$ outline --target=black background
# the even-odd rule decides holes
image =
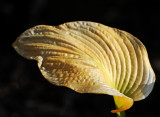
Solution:
[[[129,32],[141,40],[147,48],[151,64],[156,74],[157,78],[153,92],[144,100],[135,102],[132,108],[126,111],[128,117],[159,117],[160,115],[159,109],[160,101],[159,102],[160,94],[159,80],[160,62],[160,57],[159,53],[160,49],[160,40],[159,36],[160,32],[160,14],[159,1],[153,0],[149,1],[135,0],[76,0],[72,1],[66,0],[65,1],[59,0],[10,0],[1,0],[0,3],[0,53],[0,117],[116,117],[116,114],[113,114],[109,111],[115,108],[112,96],[107,95],[89,94],[80,94],[66,88],[54,86],[47,82],[42,76],[35,61],[30,61],[23,58],[15,52],[11,45],[22,32],[29,28],[39,24],[54,25],[58,25],[66,22],[75,21],[92,21],[101,23],[109,26],[118,28]]]

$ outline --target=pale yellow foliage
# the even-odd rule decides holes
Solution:
[[[106,94],[115,96],[115,102],[119,105],[118,110],[114,110],[111,112],[116,112],[123,111],[129,108],[133,105],[133,101],[141,100],[148,96],[152,90],[155,80],[155,75],[153,71],[149,62],[147,52],[143,44],[136,38],[130,34],[124,31],[109,27],[98,23],[83,21],[76,22],[72,22],[63,24],[58,26],[54,26],[40,25],[27,30],[19,36],[17,40],[13,44],[13,46],[18,53],[22,56],[28,59],[33,59],[38,61],[38,66],[41,72],[46,79],[51,83],[55,85],[68,87],[78,92],[83,93],[93,93]]]

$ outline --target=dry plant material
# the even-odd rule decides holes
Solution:
[[[113,113],[120,112],[128,109],[132,106],[134,101],[142,100],[148,96],[152,90],[155,80],[155,75],[150,65],[146,49],[144,45],[134,36],[124,31],[114,28],[109,27],[98,23],[83,21],[79,21],[75,22],[71,22],[56,26],[39,25],[34,27],[27,30],[19,36],[17,40],[13,44],[13,46],[18,53],[22,56],[28,59],[32,59],[37,60],[39,69],[45,78],[51,83],[58,86],[65,86],[70,88],[80,93],[93,93],[113,95],[118,108],[116,110],[112,110]]]

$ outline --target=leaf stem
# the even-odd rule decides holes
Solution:
[[[121,111],[123,112],[117,112],[117,117],[126,117],[125,111]],[[114,98],[116,109],[118,109],[118,107],[117,103],[115,99],[115,96]]]
[[[126,116],[125,111],[121,111],[123,112],[118,112],[117,115],[117,117],[125,117]]]

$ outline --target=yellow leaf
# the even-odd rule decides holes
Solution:
[[[45,78],[51,83],[55,85],[68,87],[80,93],[95,93],[113,95],[116,103],[119,109],[115,110],[112,110],[112,112],[119,112],[128,109],[133,105],[133,101],[141,100],[148,96],[152,90],[155,80],[155,75],[153,71],[149,62],[147,52],[144,45],[135,37],[128,33],[124,31],[106,26],[98,23],[83,21],[77,21],[63,24],[58,26],[52,26],[42,25],[36,26],[27,30],[19,36],[17,40],[13,44],[13,46],[18,53],[22,56],[28,59],[32,59],[37,60],[39,69]]]
[[[114,96],[115,103],[118,109],[117,110],[113,110],[110,112],[115,113],[119,112],[129,109],[133,104],[133,99],[132,99],[128,97],[126,97]]]

